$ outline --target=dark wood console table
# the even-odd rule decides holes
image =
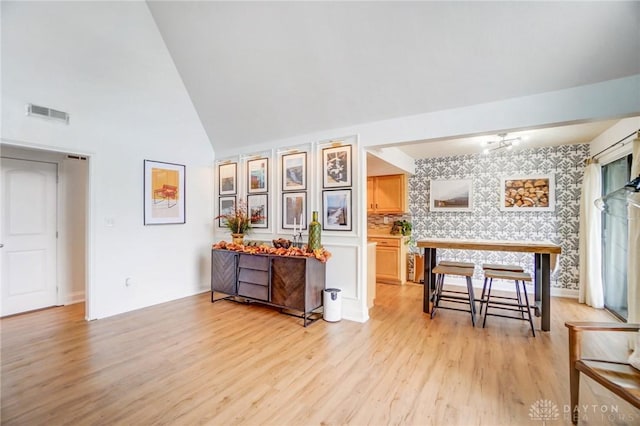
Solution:
[[[211,280],[211,301],[226,300],[256,302],[279,308],[281,312],[303,318],[304,327],[320,318],[321,314],[317,311],[322,305],[322,294],[325,284],[325,264],[312,257],[285,256],[258,254],[251,254],[221,249],[212,249]],[[225,297],[214,299],[214,292],[224,293]]]

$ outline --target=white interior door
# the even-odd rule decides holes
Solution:
[[[4,316],[55,305],[57,304],[56,254],[57,210],[57,164],[11,159],[1,159],[2,181],[0,187],[2,204],[1,237],[1,292],[0,315]]]

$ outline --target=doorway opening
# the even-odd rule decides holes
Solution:
[[[9,302],[0,312],[1,316],[19,313],[41,308],[85,302],[85,317],[89,317],[88,267],[89,171],[89,157],[80,154],[36,149],[18,144],[7,144],[3,142],[1,154],[3,165],[3,220],[0,232],[4,246],[2,250],[2,290],[18,296],[39,287],[49,288],[52,284],[55,294],[32,305]],[[16,208],[33,213],[25,219],[31,219],[32,230],[21,229],[27,237],[36,229],[43,218],[53,219],[53,224],[46,226],[50,245],[45,251],[39,243],[30,248],[18,247],[10,234],[16,234],[16,221],[12,224],[8,223],[7,209],[14,209],[15,217],[23,217]],[[5,166],[10,163],[14,165],[14,183],[25,187],[24,196],[19,196],[14,200],[4,200],[8,183],[5,179]],[[19,169],[39,168],[46,163],[55,169],[53,187],[49,181],[46,190],[38,184],[42,172],[37,170],[31,175]],[[29,269],[30,259],[47,258],[54,265]]]

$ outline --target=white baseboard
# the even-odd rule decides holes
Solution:
[[[83,291],[76,291],[78,292],[74,292],[67,294],[63,301],[63,305],[69,305],[79,303],[81,303],[85,301],[85,292]]]
[[[560,288],[551,288],[551,296],[556,297],[564,297],[578,299],[579,295],[579,291],[577,290],[568,289]]]
[[[363,311],[362,306],[362,302],[356,299],[342,298],[342,315],[343,319],[359,322],[363,323],[369,320],[368,310]]]

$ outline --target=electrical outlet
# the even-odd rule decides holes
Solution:
[[[383,218],[383,222],[384,224],[388,224],[389,222],[389,218],[385,216]]]
[[[132,285],[133,283],[133,282],[132,278],[129,278],[129,277],[125,279],[125,286],[128,287]]]

